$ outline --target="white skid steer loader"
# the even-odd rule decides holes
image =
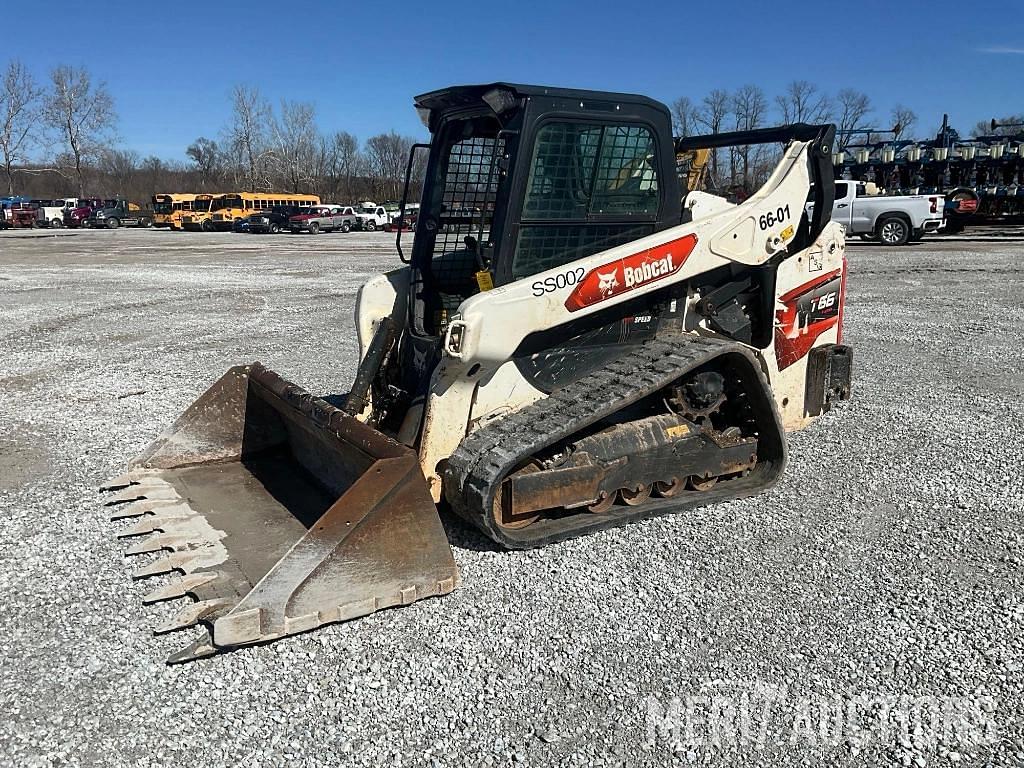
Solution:
[[[429,152],[414,238],[407,258],[397,227],[402,267],[372,280],[359,291],[356,319],[362,359],[349,392],[342,398],[319,399],[256,363],[230,369],[106,489],[115,517],[136,519],[121,535],[141,538],[127,552],[163,554],[134,573],[137,578],[177,572],[181,577],[147,595],[149,602],[189,597],[194,601],[159,632],[202,624],[203,636],[168,660],[184,661],[447,593],[460,581],[437,509],[444,506],[507,548],[534,547],[633,521],[759,493],[779,479],[786,459],[786,432],[801,428],[850,394],[852,352],[841,340],[846,267],[842,228],[830,223],[834,127],[806,125],[674,140],[666,106],[634,95],[502,84],[446,88],[416,98],[432,142],[412,150]],[[761,188],[740,202],[681,187],[677,157],[754,143],[779,146],[778,165]]]

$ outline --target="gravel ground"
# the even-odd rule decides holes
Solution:
[[[186,638],[149,633],[174,607],[140,605],[152,582],[134,583],[96,491],[229,365],[258,359],[315,392],[345,391],[357,360],[351,317],[356,286],[396,262],[391,236],[370,233],[297,238],[115,231],[0,234],[0,593],[5,619],[0,641],[0,764],[14,766],[457,765],[1024,765],[1024,524],[1021,328],[1021,242],[934,241],[899,249],[853,244],[845,327],[855,352],[855,398],[792,439],[791,462],[783,482],[768,494],[673,519],[660,519],[531,552],[498,552],[457,522],[446,520],[465,584],[450,596],[177,668],[163,662]],[[928,697],[967,719],[941,732],[906,714],[920,698]],[[761,737],[740,728],[748,702],[769,702]],[[830,702],[844,705],[846,731],[821,731]]]

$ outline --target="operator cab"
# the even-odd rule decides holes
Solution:
[[[412,254],[412,292],[410,328],[417,337],[441,337],[460,304],[474,293],[531,276],[680,223],[680,192],[669,112],[664,105],[641,96],[499,83],[449,88],[416,97],[416,106],[432,135]]]

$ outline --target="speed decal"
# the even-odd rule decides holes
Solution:
[[[842,270],[836,270],[819,277],[781,296],[779,300],[783,308],[776,311],[775,350],[779,371],[783,370],[805,356],[820,335],[838,324],[840,316],[842,296]]]
[[[573,312],[663,279],[679,271],[696,246],[697,238],[694,233],[681,238],[622,258],[593,269],[583,275],[565,301],[566,310]]]

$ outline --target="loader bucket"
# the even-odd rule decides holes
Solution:
[[[132,574],[136,580],[173,572],[179,577],[147,594],[145,604],[189,596],[195,601],[156,631],[162,633],[202,624],[205,636],[168,658],[169,663],[183,662],[239,646],[259,643],[452,591],[460,580],[442,525],[413,451],[256,364],[232,368],[191,405],[175,424],[129,465],[128,473],[103,485],[114,519],[136,518],[120,537],[148,536],[131,545],[126,554],[164,553]]]

